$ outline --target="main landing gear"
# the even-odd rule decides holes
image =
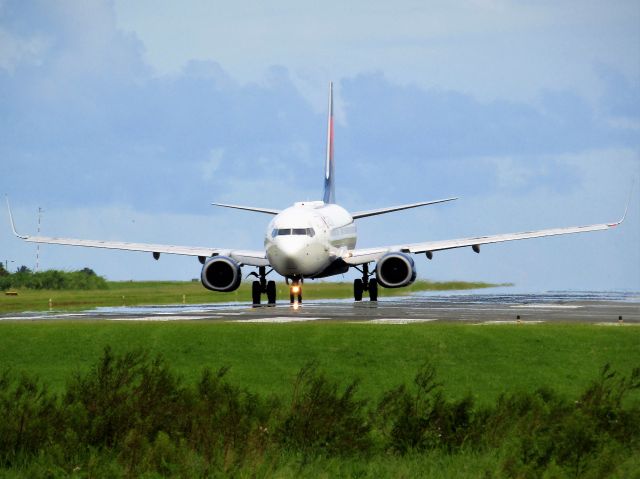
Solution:
[[[259,279],[252,282],[252,302],[255,307],[261,304],[261,295],[266,293],[268,304],[271,305],[275,305],[276,301],[276,286],[274,281],[267,281],[265,276],[273,270],[267,272],[265,267],[261,266],[259,269],[259,274],[254,272],[249,274],[255,276]]]
[[[357,269],[363,273],[362,279],[354,279],[354,297],[355,301],[361,301],[363,296],[363,291],[368,291],[369,295],[370,301],[377,301],[378,297],[378,283],[376,278],[369,278],[370,274],[368,264],[364,263],[361,270]]]
[[[297,304],[302,304],[302,290],[303,278],[291,278],[291,284],[289,285],[290,289],[290,303],[293,304],[297,302]],[[289,278],[285,278],[288,285],[289,283]]]

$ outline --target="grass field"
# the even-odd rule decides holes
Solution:
[[[24,322],[0,321],[0,369],[37,376],[57,395],[76,390],[70,381],[76,373],[100,379],[102,373],[90,373],[108,344],[119,354],[139,348],[162,355],[186,385],[196,391],[204,368],[230,367],[226,380],[261,397],[277,395],[282,405],[273,419],[279,428],[293,424],[282,415],[293,414],[305,421],[291,404],[296,376],[301,367],[313,360],[341,390],[356,378],[361,380],[354,400],[366,400],[367,410],[357,416],[366,422],[385,393],[404,383],[411,388],[417,371],[428,360],[434,367],[448,401],[461,401],[470,393],[477,408],[487,408],[498,422],[504,415],[495,412],[502,393],[525,393],[526,412],[521,418],[515,409],[502,429],[487,429],[477,440],[452,448],[433,446],[401,454],[386,450],[380,428],[368,435],[374,442],[367,453],[328,453],[316,442],[312,450],[286,445],[286,435],[267,440],[268,449],[252,449],[236,463],[227,461],[228,455],[210,457],[200,449],[200,442],[188,443],[180,439],[182,433],[146,432],[146,420],[132,419],[132,429],[107,447],[77,441],[77,435],[100,425],[104,418],[118,417],[120,401],[97,413],[91,401],[113,393],[111,381],[104,392],[94,397],[89,386],[89,415],[80,412],[63,423],[69,432],[59,437],[50,423],[38,426],[38,414],[33,413],[29,437],[38,444],[34,453],[3,456],[7,462],[0,469],[1,477],[148,477],[401,477],[632,477],[639,466],[637,441],[611,440],[593,415],[602,409],[580,409],[577,401],[607,363],[624,376],[640,365],[640,327],[602,327],[585,324],[544,324],[535,326],[448,324],[380,325],[325,322],[297,324],[245,324],[204,321],[167,322],[51,321]],[[3,391],[5,399],[0,404],[13,419],[49,403],[25,400],[26,390],[39,397],[35,387]],[[623,420],[632,438],[640,393],[636,388],[625,398],[630,407],[602,413]],[[206,437],[218,437],[227,415],[238,411],[219,405],[206,408],[205,419],[222,414]],[[542,403],[532,391],[542,387],[558,392],[561,402]],[[5,430],[16,444],[22,443],[21,426],[14,420]],[[57,443],[54,449],[36,439],[44,426]],[[483,420],[483,409],[472,409],[472,421],[460,423],[463,428]],[[160,411],[176,405],[169,395],[162,399]],[[212,451],[227,451],[228,444],[223,436]],[[18,450],[11,438],[3,447],[8,451]],[[80,411],[83,403],[76,402],[74,407],[60,411]],[[322,403],[332,411],[337,398]],[[233,393],[233,389],[219,390],[214,397]],[[240,434],[233,425],[229,438]],[[456,403],[450,402],[451,412],[457,411]],[[560,426],[554,422],[562,411]],[[441,417],[452,418],[446,410]]]
[[[251,300],[251,283],[245,280],[237,291],[229,293],[219,293],[206,290],[200,282],[108,282],[108,289],[62,291],[58,290],[37,290],[21,289],[16,291],[17,295],[0,294],[0,312],[37,311],[49,309],[49,299],[56,310],[75,310],[88,309],[101,306],[112,306],[154,304],[179,304],[183,302],[190,304],[239,301],[246,302]],[[433,282],[417,281],[409,287],[398,289],[379,288],[380,296],[403,295],[418,291],[466,290],[509,285],[499,285],[477,282]],[[348,283],[320,282],[307,281],[304,286],[304,298],[309,299],[332,298],[352,298],[352,285]],[[286,284],[277,282],[277,294],[280,299],[288,299],[288,290]]]
[[[470,391],[479,402],[493,401],[503,391],[530,391],[542,385],[552,386],[562,394],[573,395],[582,389],[606,362],[625,374],[634,366],[640,366],[640,328],[570,324],[521,327],[516,325],[482,326],[449,324],[389,325],[322,323],[304,324],[243,324],[200,321],[172,323],[57,322],[0,322],[0,367],[36,374],[56,391],[73,372],[86,370],[109,344],[118,352],[140,347],[163,355],[186,381],[195,381],[204,367],[231,366],[229,379],[258,393],[288,394],[297,371],[310,360],[318,361],[322,370],[341,382],[360,378],[362,398],[377,398],[379,393],[402,382],[410,382],[419,366],[428,359],[436,366],[440,382],[451,397],[460,397]]]

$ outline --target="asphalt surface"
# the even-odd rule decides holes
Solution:
[[[334,321],[361,322],[375,324],[402,324],[438,321],[443,322],[464,322],[474,324],[507,324],[514,323],[535,325],[546,322],[579,322],[618,326],[623,325],[640,326],[640,293],[555,292],[538,294],[445,294],[423,293],[399,298],[384,298],[377,302],[363,301],[357,304],[352,300],[318,300],[292,306],[282,301],[275,307],[264,306],[252,307],[245,303],[102,308],[81,312],[66,313],[57,311],[0,315],[0,321],[59,320],[165,321],[196,320],[206,320],[257,323],[277,323],[315,321]]]

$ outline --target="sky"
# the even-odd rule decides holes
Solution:
[[[336,118],[335,141],[337,203],[353,211],[458,195],[457,202],[358,220],[358,246],[364,247],[608,222],[619,219],[631,197],[626,222],[612,231],[484,246],[478,256],[470,248],[437,253],[432,261],[416,256],[418,276],[425,279],[511,282],[526,290],[640,290],[640,3],[636,1],[517,1],[502,0],[353,2],[241,1],[26,1],[0,0],[0,187],[11,199],[18,231],[35,234],[40,207],[42,235],[261,250],[269,216],[211,207],[213,201],[279,208],[322,197],[328,81],[335,83]],[[43,245],[40,249],[40,268],[79,269],[87,266],[111,280],[164,279],[186,280],[199,277],[200,265],[194,258],[164,255],[156,262],[147,254]],[[13,238],[7,222],[0,232],[0,259],[13,269],[21,265],[35,267],[36,247]]]

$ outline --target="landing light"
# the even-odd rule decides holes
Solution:
[[[291,289],[292,293],[296,294],[300,292],[300,287],[298,286],[292,286],[293,287]]]

